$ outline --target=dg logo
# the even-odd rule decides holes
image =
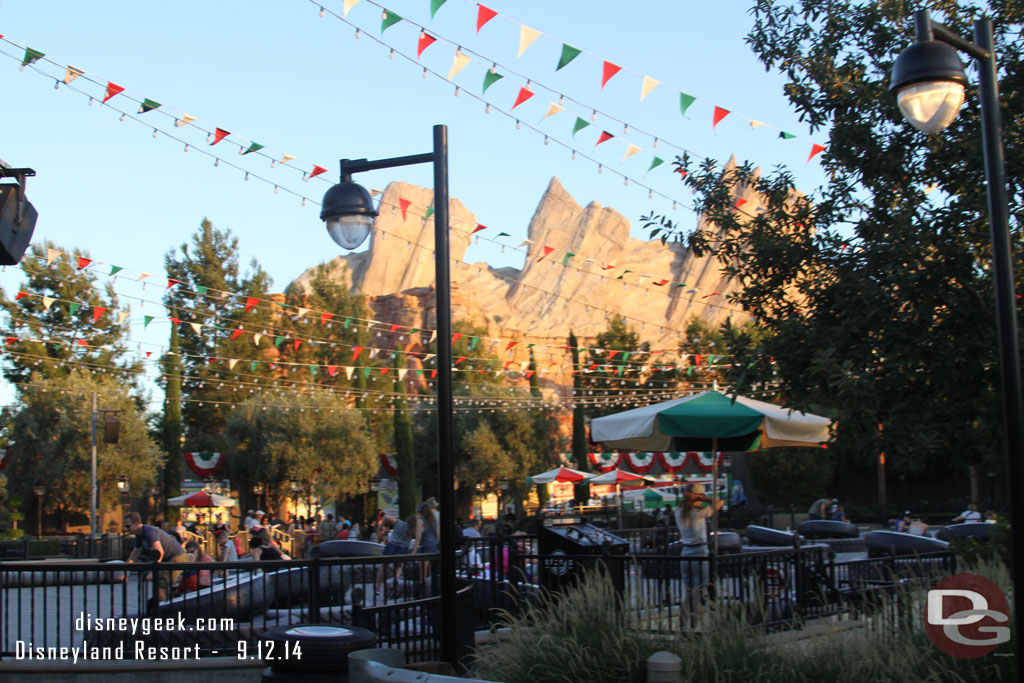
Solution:
[[[976,574],[956,574],[943,580],[933,589],[928,592],[925,610],[925,630],[935,646],[950,656],[963,659],[972,659],[990,654],[998,645],[1010,641],[1011,633],[1008,625],[1010,612],[1007,599],[999,587],[989,579]]]

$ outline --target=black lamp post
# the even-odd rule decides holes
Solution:
[[[340,183],[327,190],[322,204],[321,217],[326,223],[329,234],[343,248],[351,250],[359,246],[369,234],[376,211],[369,194],[364,188],[352,182],[353,174],[367,171],[432,162],[434,173],[434,207],[436,326],[437,335],[438,495],[440,507],[440,542],[441,642],[443,659],[454,665],[458,658],[455,557],[456,552],[454,478],[452,457],[453,427],[452,421],[451,320],[449,258],[449,213],[447,127],[437,124],[433,128],[433,152],[373,161],[344,159],[340,161]]]
[[[264,492],[264,487],[262,483],[258,483],[253,485],[252,489],[255,499],[255,505],[256,509],[262,509],[260,501],[261,497]]]
[[[941,131],[955,118],[963,101],[966,78],[957,50],[974,57],[979,71],[979,91],[996,298],[996,313],[1009,479],[1010,483],[1011,524],[1014,552],[1013,575],[1017,633],[1021,633],[1024,623],[1017,597],[1024,586],[1024,506],[1024,470],[1020,461],[1024,453],[1024,393],[1021,382],[1015,290],[1008,216],[1008,205],[992,22],[989,18],[974,22],[974,43],[965,40],[941,24],[932,21],[927,9],[915,12],[916,42],[899,55],[893,67],[891,89],[896,94],[901,111],[911,124],[928,134]]]
[[[37,538],[42,538],[42,512],[41,505],[42,497],[45,492],[45,487],[43,481],[37,481],[33,487],[33,491],[37,498]]]

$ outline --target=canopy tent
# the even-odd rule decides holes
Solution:
[[[167,500],[168,505],[179,507],[232,507],[237,504],[237,500],[229,497],[216,494],[209,494],[203,491],[181,495]]]
[[[587,475],[591,477],[585,483],[592,485],[618,485],[632,483],[637,484],[654,481],[654,477],[649,477],[619,469],[616,469],[609,472],[593,475]]]
[[[565,467],[559,467],[548,471],[528,477],[527,484],[545,484],[553,482],[580,482],[592,475],[581,471]]]

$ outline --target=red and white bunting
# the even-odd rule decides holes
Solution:
[[[588,458],[593,466],[597,468],[600,472],[605,473],[614,470],[619,464],[621,457],[621,453],[588,453]]]
[[[224,454],[220,453],[192,452],[184,452],[184,456],[191,469],[196,473],[204,477],[212,476],[221,470],[225,461]]]
[[[662,465],[666,472],[674,474],[681,471],[685,467],[688,457],[692,454],[683,452],[664,452],[656,454],[659,458]]]
[[[398,468],[397,457],[393,454],[389,454],[381,453],[379,457],[381,464],[390,476],[398,476]]]
[[[644,474],[652,468],[656,461],[655,452],[632,452],[626,454],[629,465],[633,471],[640,474]]]

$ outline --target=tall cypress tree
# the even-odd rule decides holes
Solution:
[[[398,469],[399,501],[400,516],[404,518],[414,512],[417,499],[415,471],[414,450],[412,427],[406,395],[405,383],[395,372],[394,389],[396,396],[394,407],[394,442]],[[400,356],[396,356],[394,365],[396,372],[401,366]]]
[[[180,494],[180,482],[182,475],[182,442],[181,377],[183,368],[180,355],[180,346],[177,326],[171,326],[170,343],[169,352],[161,359],[165,378],[165,400],[162,430],[163,444],[167,457],[163,470],[163,493],[165,501]],[[165,512],[168,519],[177,515],[178,509],[172,510],[168,508]]]

